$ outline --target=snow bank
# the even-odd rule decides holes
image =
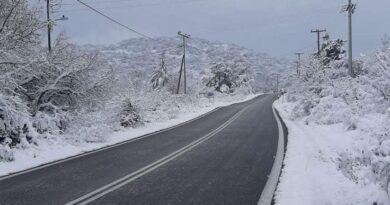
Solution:
[[[386,191],[380,189],[379,185],[375,183],[356,181],[351,180],[344,175],[339,166],[340,158],[340,153],[344,153],[348,150],[354,150],[354,141],[364,133],[357,131],[347,131],[342,123],[337,123],[329,125],[321,125],[312,123],[308,124],[305,118],[295,120],[291,118],[291,114],[297,103],[287,103],[280,100],[274,104],[288,128],[288,142],[286,156],[283,169],[278,187],[275,196],[277,205],[311,205],[315,204],[322,205],[364,205],[377,203],[380,204],[390,204]]]
[[[390,46],[386,44],[384,49],[362,57],[354,62],[354,77],[348,76],[346,62],[342,59],[325,61],[323,56],[311,56],[302,63],[302,75],[293,82],[287,93],[275,104],[282,116],[289,130],[289,139],[285,164],[280,183],[277,190],[276,197],[277,204],[310,204],[361,205],[365,204],[386,205],[390,204],[390,117],[389,113],[390,105]]]

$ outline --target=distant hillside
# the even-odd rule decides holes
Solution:
[[[220,62],[228,63],[231,62],[243,62],[249,69],[249,74],[254,81],[256,90],[267,90],[271,89],[275,86],[276,74],[281,74],[282,79],[287,77],[291,71],[291,62],[285,59],[280,59],[274,58],[262,53],[258,53],[240,46],[235,45],[209,41],[198,38],[190,38],[187,43],[187,54],[186,62],[188,75],[196,79],[201,78],[213,64]],[[127,82],[126,79],[134,75],[139,77],[142,76],[149,78],[153,71],[159,64],[163,55],[165,56],[165,61],[169,72],[173,74],[179,72],[182,54],[182,39],[177,37],[162,37],[155,39],[135,38],[128,40],[122,41],[116,44],[108,46],[90,47],[99,50],[107,56],[111,64],[115,65],[116,72],[120,75],[123,82]]]

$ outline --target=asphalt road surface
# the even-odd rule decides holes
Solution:
[[[278,142],[278,128],[272,109],[272,104],[275,99],[274,95],[263,95],[249,101],[221,108],[200,118],[169,130],[128,142],[124,144],[69,160],[46,167],[17,175],[12,177],[0,179],[0,204],[31,204],[35,205],[54,204],[143,204],[163,205],[172,204],[215,204],[254,205],[259,199],[273,164]]]

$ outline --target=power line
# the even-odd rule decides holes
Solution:
[[[113,0],[111,1],[98,1],[88,2],[88,4],[104,4],[119,3],[127,2],[131,3],[129,2],[135,2],[132,0]],[[64,6],[76,6],[80,4],[75,3],[62,3],[59,5]]]
[[[94,2],[88,3],[89,5],[94,4],[100,4],[98,8],[95,7],[95,9],[106,10],[121,9],[130,8],[145,7],[168,6],[173,4],[159,3],[139,3],[133,4],[136,2],[130,1],[123,1],[117,0],[119,1],[107,2],[108,3],[117,3],[115,6],[108,7],[107,6],[103,7],[103,1],[101,5],[100,2]],[[63,4],[60,6],[65,6],[66,8],[61,10],[62,12],[66,12],[83,11],[88,10],[87,8],[83,8],[75,7],[73,6],[82,6],[78,4],[72,4],[68,3],[70,4]],[[207,0],[191,0],[193,1],[188,0],[190,1],[180,2],[175,2],[175,4],[186,4],[202,2],[207,2]],[[116,6],[119,3],[122,3],[126,5]]]
[[[106,18],[107,19],[121,26],[126,29],[135,33],[141,36],[147,38],[152,39],[154,39],[150,37],[125,25],[110,17],[96,9],[85,3],[80,0],[76,0],[79,2],[90,9]]]
[[[302,51],[307,51],[307,49],[310,49],[308,48],[313,49],[315,49],[313,48],[317,46],[316,45],[314,45],[318,43],[313,43],[315,42],[308,44],[305,46],[296,50],[298,52],[302,52],[300,51],[304,52]]]
[[[280,56],[291,56],[293,53],[298,52],[312,52],[312,51],[316,45],[313,45],[318,43],[313,43],[315,42],[308,44],[305,46],[298,49],[291,50],[287,52],[277,55]],[[310,50],[310,51],[308,50],[309,48]]]

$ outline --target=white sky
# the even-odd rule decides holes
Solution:
[[[127,25],[153,37],[164,36],[174,36],[180,30],[200,38],[238,44],[252,49],[259,52],[265,52],[278,56],[289,56],[298,51],[309,52],[315,49],[316,36],[310,33],[311,28],[326,28],[329,32],[330,36],[334,38],[339,37],[345,39],[347,32],[347,15],[340,13],[342,5],[348,0],[83,0],[110,16]],[[63,4],[73,4],[62,7],[60,14],[64,14],[70,18],[68,21],[60,22],[55,29],[59,31],[64,29],[72,40],[79,43],[108,44],[136,36],[128,31],[112,23],[92,11],[87,9],[74,0],[63,0]],[[390,34],[390,0],[355,0],[358,6],[354,19],[354,55],[374,50],[380,47],[381,40],[385,33]]]

